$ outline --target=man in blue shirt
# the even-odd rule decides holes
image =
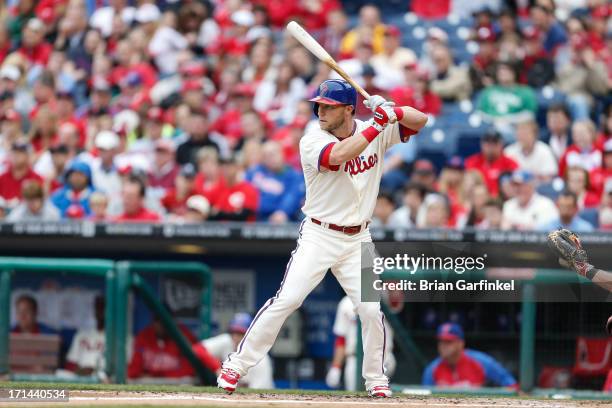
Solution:
[[[570,191],[563,191],[557,198],[556,204],[560,215],[551,221],[539,226],[540,231],[552,231],[561,228],[567,229],[578,232],[590,232],[594,230],[594,227],[587,221],[581,218],[577,215],[578,211],[577,197],[576,194]]]
[[[281,146],[277,142],[269,141],[262,146],[262,162],[248,170],[245,177],[260,193],[259,206],[257,212],[257,219],[274,223],[283,223],[289,220],[297,220],[298,212],[304,196],[305,189],[303,175],[284,163]]]
[[[542,4],[537,4],[530,8],[530,12],[531,18],[537,30],[543,33],[543,46],[546,52],[552,55],[555,54],[557,47],[567,42],[567,34],[561,23],[555,19],[554,10]]]

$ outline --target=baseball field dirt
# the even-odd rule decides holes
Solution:
[[[0,389],[56,389],[63,388],[69,391],[69,400],[60,402],[35,402],[31,401],[13,402],[0,402],[0,407],[14,407],[18,408],[33,407],[131,407],[165,407],[196,406],[204,408],[257,408],[261,407],[280,408],[308,408],[312,407],[331,408],[339,407],[380,408],[386,407],[395,408],[458,408],[462,407],[489,408],[548,408],[591,407],[595,408],[612,407],[612,401],[539,399],[528,397],[511,397],[419,396],[399,394],[389,399],[372,399],[361,393],[351,393],[318,391],[282,390],[261,392],[245,390],[240,390],[230,396],[215,388],[209,387],[177,386],[136,386],[68,384],[31,384],[5,382],[0,384]]]

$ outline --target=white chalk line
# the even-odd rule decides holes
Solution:
[[[374,404],[382,406],[417,406],[450,407],[490,408],[492,404],[472,403],[437,403],[426,401],[412,401],[405,399],[390,401],[385,401],[378,399],[373,399],[370,401],[346,401],[306,400],[288,400],[266,399],[257,400],[245,399],[235,399],[201,396],[190,396],[179,395],[175,396],[158,396],[112,397],[70,397],[70,401],[81,401],[85,402],[100,401],[108,401],[119,402],[123,401],[182,400],[194,400],[227,404],[231,403],[238,404],[268,404],[266,405],[295,404],[332,405],[370,405]],[[530,402],[526,401],[526,404],[495,404],[495,408],[516,408],[537,407],[539,402],[534,401]],[[545,403],[540,406],[548,408],[565,408],[573,405],[553,405]]]

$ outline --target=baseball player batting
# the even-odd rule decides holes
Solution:
[[[275,296],[269,299],[258,312],[236,351],[229,355],[217,380],[218,386],[230,393],[234,391],[240,378],[263,358],[272,346],[286,318],[300,306],[306,297],[320,282],[330,268],[351,300],[361,320],[364,355],[362,373],[369,396],[390,397],[391,392],[383,363],[386,343],[383,315],[378,302],[360,302],[361,242],[372,242],[368,227],[375,204],[383,169],[383,158],[386,151],[396,143],[405,142],[426,124],[428,116],[410,107],[397,107],[376,94],[363,102],[373,113],[373,118],[368,123],[354,118],[357,100],[356,90],[345,80],[327,80],[320,85],[316,97],[310,100],[314,103],[314,112],[319,121],[319,128],[308,132],[300,139],[300,154],[306,186],[306,200],[302,208],[305,218],[299,228],[299,239],[286,268],[285,275]]]

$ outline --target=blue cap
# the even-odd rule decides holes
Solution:
[[[236,333],[245,334],[252,322],[252,317],[247,313],[236,313],[232,319],[229,324],[228,331],[231,333]]]
[[[441,324],[438,328],[437,333],[437,340],[464,340],[464,335],[462,327],[458,324],[450,322]]]
[[[521,184],[530,182],[534,179],[534,175],[530,172],[525,170],[517,170],[513,172],[511,179],[513,182]]]
[[[320,85],[314,98],[310,99],[309,101],[314,102],[313,110],[315,115],[318,116],[318,104],[320,103],[330,105],[349,105],[356,109],[357,99],[357,91],[346,81],[338,79],[331,79],[325,81]]]

